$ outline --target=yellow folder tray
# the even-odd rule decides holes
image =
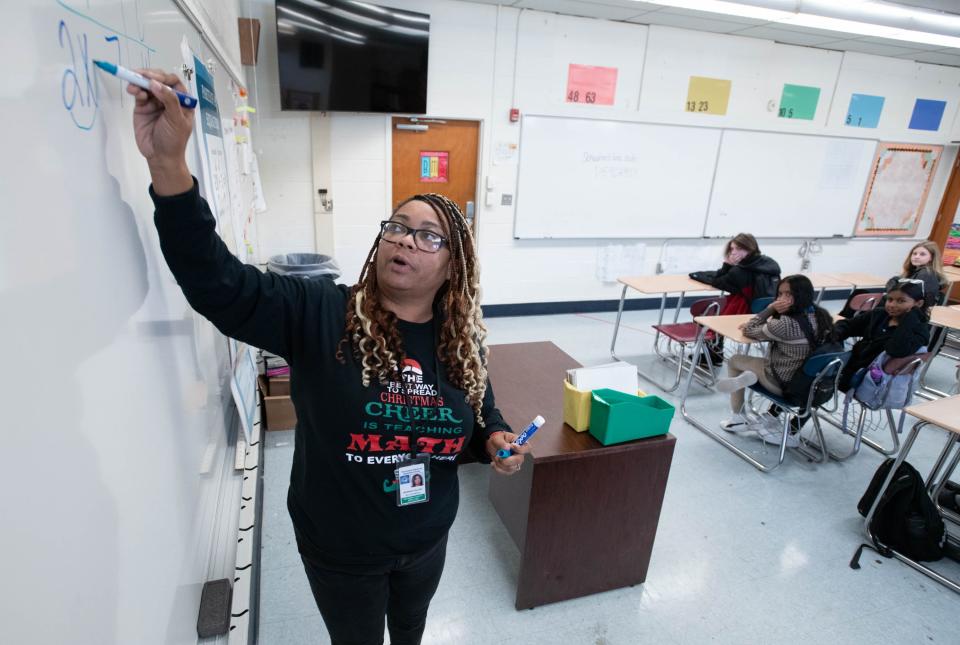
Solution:
[[[568,382],[564,380],[563,418],[564,422],[577,432],[585,432],[590,428],[592,393],[590,390],[580,390],[574,387]],[[638,389],[638,396],[643,397],[647,395],[642,391]]]

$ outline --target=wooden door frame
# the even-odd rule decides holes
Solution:
[[[426,120],[433,119],[441,120],[474,122],[478,124],[477,162],[474,197],[475,210],[473,224],[473,232],[475,244],[479,247],[479,228],[478,224],[481,204],[478,198],[482,188],[481,178],[482,174],[482,163],[484,156],[484,146],[485,120],[481,118],[472,118],[445,116],[423,115],[407,115],[390,113],[385,115],[385,123],[387,144],[387,150],[385,166],[386,182],[387,186],[386,190],[388,202],[388,212],[385,216],[394,209],[393,196],[393,124],[393,118],[402,118],[409,119],[413,117]]]
[[[953,161],[951,169],[937,213],[929,235],[928,239],[937,243],[941,248],[945,248],[945,244],[952,226],[956,218],[960,204],[960,152],[959,150]],[[954,203],[948,205],[948,200]]]

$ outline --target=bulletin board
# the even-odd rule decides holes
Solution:
[[[912,236],[916,234],[943,147],[935,145],[888,143],[879,143],[855,232],[855,236]]]

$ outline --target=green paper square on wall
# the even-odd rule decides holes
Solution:
[[[816,87],[788,84],[784,84],[778,115],[783,118],[813,120],[815,115],[820,93],[820,88]]]

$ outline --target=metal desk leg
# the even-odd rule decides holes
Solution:
[[[682,308],[683,303],[685,295],[685,291],[681,291],[675,310],[673,320],[673,324],[678,322],[679,315]]]
[[[771,472],[781,465],[784,461],[789,424],[789,415],[784,415],[785,428],[779,452],[779,458],[777,463],[769,466],[758,461],[724,437],[705,425],[688,413],[686,409],[686,403],[693,377],[693,370],[689,370],[681,396],[680,407],[681,414],[686,421],[705,434],[712,438],[732,452],[746,461],[762,472]],[[705,336],[707,331],[706,327],[701,327],[693,355],[693,361],[704,351],[703,345]]]
[[[943,398],[949,396],[949,394],[926,385],[926,377],[930,367],[936,358],[943,346],[949,330],[945,327],[935,347],[932,351],[932,356],[923,366],[918,383],[917,395],[928,400],[932,400],[936,398]]]
[[[622,291],[619,303],[615,325],[613,330],[613,334],[611,342],[610,351],[611,357],[616,360],[620,360],[615,353],[615,348],[625,300],[626,293],[629,285],[624,285]]]
[[[874,544],[878,543],[871,530],[870,525],[877,508],[884,494],[894,477],[899,467],[904,461],[920,431],[928,422],[919,420],[913,427],[902,449],[893,463],[883,484],[877,492],[875,499],[864,521],[865,532],[868,539]],[[960,584],[948,578],[918,562],[890,548],[890,555],[932,579],[942,584],[956,593],[960,593]],[[948,444],[952,444],[956,439],[951,435],[948,439]]]

